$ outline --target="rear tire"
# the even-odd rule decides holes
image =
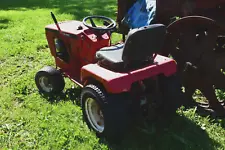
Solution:
[[[116,141],[116,142],[122,139],[127,130],[130,123],[129,107],[127,103],[126,104],[127,99],[122,95],[109,95],[100,88],[95,85],[90,84],[83,88],[81,95],[81,100],[83,115],[85,121],[90,129],[94,130],[99,137],[105,137],[110,140]]]
[[[178,77],[174,75],[173,76],[167,77],[164,76],[160,78],[159,83],[160,81],[160,85],[161,91],[163,95],[162,100],[163,100],[163,104],[162,108],[163,112],[167,115],[170,115],[175,114],[177,109],[182,106],[184,99],[185,101],[185,96],[183,92],[182,91],[182,84],[180,82]]]
[[[46,66],[37,72],[35,76],[35,82],[37,87],[41,93],[48,94],[54,94],[59,93],[63,90],[65,86],[65,82],[63,77],[59,70],[56,69],[50,66]]]

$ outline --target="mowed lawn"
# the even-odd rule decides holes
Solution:
[[[97,138],[95,134],[89,130],[87,126],[82,119],[82,112],[79,106],[76,102],[79,96],[80,89],[70,81],[66,79],[66,87],[63,93],[51,99],[49,99],[39,94],[34,82],[35,73],[44,66],[49,65],[54,65],[54,61],[50,54],[45,36],[44,26],[53,23],[49,12],[54,12],[59,21],[70,20],[72,19],[81,20],[88,15],[104,15],[116,19],[116,0],[20,0],[1,0],[0,3],[0,149],[38,149],[42,150],[49,149],[53,150],[64,149],[84,150],[95,149],[128,149],[163,150],[184,150],[188,149],[199,150],[225,150],[225,119],[213,119],[197,115],[195,107],[187,110],[180,109],[170,122],[166,124],[162,124],[158,122],[147,123],[134,128],[120,145],[112,144],[104,140]],[[223,93],[217,96],[224,97]],[[196,99],[202,99],[197,95]],[[118,35],[114,40],[119,39]],[[73,95],[72,93],[67,91],[73,91]]]

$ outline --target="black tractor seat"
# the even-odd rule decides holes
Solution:
[[[118,45],[114,45],[109,47],[105,47],[101,49],[96,53],[96,57],[100,64],[101,65],[108,68],[114,70],[118,70],[116,71],[123,69],[124,67],[123,68],[124,64],[124,61],[122,60],[123,50],[124,44],[116,44]]]
[[[155,24],[151,25],[135,29],[132,29],[128,34],[128,36],[124,44],[118,44],[113,46],[107,47],[105,47],[101,49],[96,53],[96,57],[98,61],[99,65],[113,71],[120,72],[125,72],[131,69],[136,69],[142,67],[153,62],[153,55],[161,50],[165,37],[166,32],[166,28],[164,25],[160,24]]]

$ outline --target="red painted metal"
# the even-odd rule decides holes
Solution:
[[[159,55],[157,55],[154,61],[154,64],[150,64],[149,66],[132,71],[124,73],[120,73],[111,71],[101,67],[97,64],[90,64],[83,67],[82,66],[81,75],[81,82],[83,83],[90,78],[92,78],[98,81],[103,84],[107,91],[107,92],[112,93],[118,93],[130,91],[132,83],[133,83],[144,80],[144,79],[151,78],[160,74],[162,74],[166,76],[169,76],[175,73],[176,73],[176,62],[172,59]]]
[[[98,65],[95,56],[96,52],[103,47],[110,46],[110,37],[108,34],[98,35],[88,28],[84,26],[82,22],[78,21],[66,21],[58,23],[61,30],[61,33],[58,32],[57,25],[53,24],[46,26],[46,35],[51,53],[55,60],[56,66],[60,68],[61,72],[67,77],[80,86],[83,87],[88,81],[91,78],[103,84],[109,93],[119,93],[129,91],[131,87],[132,83],[162,74],[166,76],[173,75],[176,71],[176,62],[169,58],[163,56],[157,55],[154,56],[154,63],[149,64],[149,66],[145,67],[125,73],[120,73],[111,71],[104,68]],[[69,62],[66,62],[57,56],[56,51],[55,42],[53,41],[57,38],[62,38],[65,43],[70,58]]]
[[[104,34],[100,36],[96,36],[96,34],[91,30],[84,26],[82,22],[78,21],[67,21],[59,23],[59,25],[64,35],[64,41],[69,53],[70,59],[69,63],[65,62],[56,55],[56,50],[55,46],[54,39],[60,37],[59,33],[55,24],[53,24],[46,26],[46,35],[49,47],[51,51],[52,56],[55,58],[55,62],[58,67],[68,76],[73,79],[77,80],[79,83],[80,77],[80,71],[83,66],[91,63],[95,63],[96,62],[95,57],[95,53],[101,48],[109,45],[110,38],[108,34]]]
[[[224,4],[225,2],[225,0],[197,0],[196,3],[196,9],[205,9],[214,8],[220,5],[220,4]]]

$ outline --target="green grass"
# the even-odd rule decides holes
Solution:
[[[143,125],[132,130],[121,145],[113,145],[97,138],[93,132],[89,130],[85,123],[82,120],[82,115],[80,107],[75,102],[77,95],[68,97],[68,94],[63,94],[50,100],[39,94],[34,82],[35,73],[44,66],[49,65],[54,65],[54,61],[50,54],[45,36],[44,27],[53,22],[50,16],[50,12],[54,11],[59,21],[75,19],[80,20],[85,16],[94,14],[107,16],[115,19],[116,5],[116,0],[33,0],[1,0],[0,5],[0,149],[83,149],[158,149],[178,149],[194,149],[198,150],[225,149],[225,119],[211,119],[207,117],[202,117],[195,113],[195,108],[187,110],[179,110],[176,115],[169,124],[161,124],[157,122],[151,124]],[[67,79],[64,92],[70,90],[75,85]],[[224,94],[220,92],[217,96],[224,97]],[[75,92],[78,93],[79,89],[74,88]],[[119,37],[114,37],[115,42]]]

